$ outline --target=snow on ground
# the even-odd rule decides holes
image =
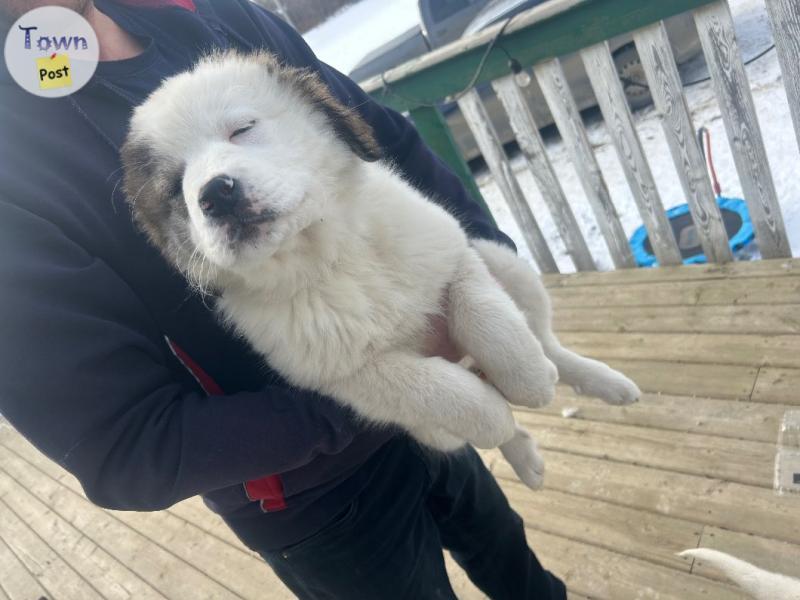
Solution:
[[[776,54],[772,51],[746,66],[772,171],[794,255],[800,257],[800,155],[795,138]],[[344,9],[323,24],[307,33],[305,39],[322,59],[347,73],[365,54],[413,26],[418,20],[415,0],[363,0]],[[711,131],[715,165],[726,196],[741,197],[742,193],[711,83],[708,81],[687,87],[686,94],[696,127],[705,126]],[[557,136],[547,136],[546,143],[548,153],[599,268],[612,269],[613,265],[577,177],[567,157],[563,144]],[[636,114],[637,126],[665,208],[684,203],[685,199],[655,110],[651,107]],[[599,117],[589,117],[587,129],[624,228],[629,237],[642,222],[611,142]],[[749,59],[767,46],[771,37],[763,0],[730,0],[737,27],[737,35],[745,58]],[[525,193],[561,270],[569,273],[574,269],[535,183],[522,158],[517,156],[512,163]],[[502,196],[490,177],[485,173],[478,176],[478,183],[501,228],[514,238],[522,254],[530,259],[530,255]],[[703,59],[699,58],[687,80],[696,80],[704,74]]]
[[[800,256],[800,157],[776,53],[772,51],[746,67],[772,172],[794,256]],[[707,81],[688,87],[685,91],[696,129],[704,125],[711,133],[714,162],[725,196],[742,198],[742,192],[711,82]],[[554,135],[545,140],[549,156],[599,268],[606,270],[614,267],[578,179],[560,139]],[[637,127],[654,175],[665,209],[686,202],[655,108],[651,107],[635,114]],[[626,234],[630,237],[642,222],[613,146],[601,119],[589,117],[587,130]],[[512,164],[561,271],[568,272],[575,270],[533,178],[522,157],[515,157]],[[763,0],[733,0],[731,4],[737,24],[737,35],[745,47],[745,40],[762,39],[769,34]],[[477,178],[483,194],[501,228],[515,240],[522,255],[531,260],[530,254],[504,200],[497,187],[487,174],[483,173]]]
[[[364,0],[344,8],[322,24],[304,34],[304,39],[321,59],[343,73],[348,73],[366,54],[419,23],[416,0]]]

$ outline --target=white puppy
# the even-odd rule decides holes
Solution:
[[[451,451],[467,442],[484,449],[499,446],[522,480],[531,487],[540,486],[543,466],[530,435],[515,425],[508,403],[538,408],[552,401],[556,378],[615,405],[635,402],[641,393],[633,382],[603,364],[564,350],[551,332],[549,300],[535,273],[509,249],[488,241],[469,241],[455,218],[410,186],[387,164],[377,161],[381,153],[368,124],[333,98],[315,74],[279,65],[271,55],[211,55],[191,71],[169,79],[134,113],[123,153],[125,189],[138,223],[171,262],[202,290],[214,289],[220,314],[280,373],[295,385],[328,394],[373,422],[399,424],[425,445]],[[445,311],[451,339],[479,365],[491,384],[460,366],[424,353],[431,317]]]

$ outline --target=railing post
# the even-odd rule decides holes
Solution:
[[[666,214],[648,162],[634,124],[633,119],[608,43],[604,42],[583,50],[581,55],[605,121],[606,127],[616,149],[619,159],[646,230],[659,266],[678,265],[682,263],[682,257]]]
[[[492,222],[496,224],[494,218],[479,189],[472,175],[471,170],[461,154],[449,128],[439,109],[433,106],[419,106],[409,111],[417,130],[434,153],[446,163],[461,180],[465,187],[472,196],[481,206]]]
[[[558,229],[568,254],[578,271],[596,271],[596,266],[554,169],[549,159],[537,125],[525,99],[513,76],[510,75],[494,81],[492,85],[506,112],[520,148],[526,159],[530,170]]]
[[[694,14],[695,21],[714,87],[751,218],[756,231],[756,240],[763,258],[782,258],[791,257],[791,251],[765,149],[745,68],[736,42],[733,21],[727,2],[723,0],[697,10]]]
[[[787,93],[797,139],[800,146],[800,4],[795,0],[766,0],[766,7],[769,14],[778,57],[783,75],[783,83]]]
[[[535,74],[565,145],[566,150],[575,169],[604,238],[613,262],[616,268],[628,268],[636,266],[629,243],[612,200],[604,177],[592,149],[577,106],[568,85],[561,63],[557,57],[534,66]]]
[[[678,176],[681,182],[704,253],[709,262],[717,263],[731,262],[733,258],[728,242],[728,238],[707,172],[706,165],[696,136],[677,67],[663,21],[634,32],[634,39],[656,107],[660,114],[662,125]]]
[[[489,117],[477,91],[473,88],[457,102],[471,130],[487,164],[510,209],[541,272],[546,273],[558,273],[558,268],[545,239],[508,161],[497,133]]]

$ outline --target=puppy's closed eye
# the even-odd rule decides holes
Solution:
[[[255,120],[251,120],[245,125],[234,130],[231,134],[229,139],[232,140],[238,136],[243,134],[250,130],[255,126],[256,122]]]

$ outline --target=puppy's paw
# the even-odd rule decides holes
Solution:
[[[531,489],[536,490],[542,488],[544,481],[544,461],[538,452],[536,442],[527,431],[517,425],[514,438],[500,446],[500,451],[523,483]]]
[[[572,386],[576,393],[599,398],[609,404],[614,405],[628,405],[637,402],[641,397],[641,391],[633,381],[621,373],[601,363],[597,363],[592,369],[587,371],[580,382],[573,382]]]
[[[535,365],[527,364],[515,376],[518,380],[512,385],[505,385],[499,384],[498,387],[511,404],[533,408],[540,408],[548,405],[555,399],[556,387],[559,377],[558,371],[554,363],[543,356]],[[513,389],[516,391],[510,392],[506,389]]]
[[[538,391],[538,400],[537,407],[541,407],[549,405],[554,400],[556,391],[555,387],[559,380],[559,374],[556,365],[548,359],[545,359],[545,363],[542,367],[543,375],[543,380],[542,385]]]

